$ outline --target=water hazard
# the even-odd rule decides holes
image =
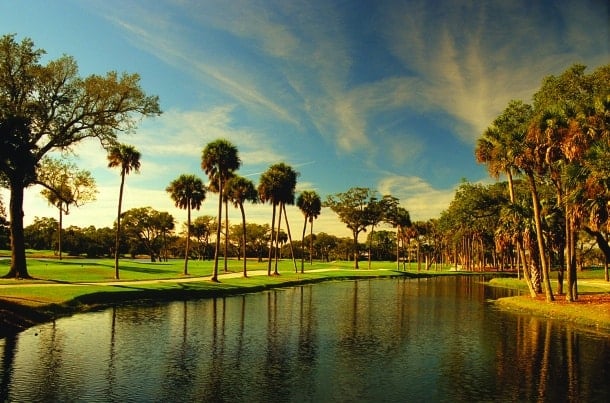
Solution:
[[[587,333],[554,321],[500,312],[485,302],[508,292],[483,286],[474,278],[452,277],[431,279],[394,279],[333,282],[216,299],[111,308],[104,311],[65,318],[26,331],[14,337],[0,340],[0,400],[21,401],[322,401],[350,402],[363,401],[610,401],[610,336]]]

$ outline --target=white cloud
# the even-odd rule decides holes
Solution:
[[[441,212],[447,208],[455,195],[455,188],[447,189],[436,189],[423,179],[418,177],[402,176],[390,176],[379,181],[378,188],[380,195],[389,194],[395,197],[399,198],[401,205],[409,211],[412,220],[425,220],[439,216]]]

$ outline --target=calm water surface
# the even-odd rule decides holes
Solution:
[[[610,401],[610,335],[586,333],[558,322],[496,311],[487,301],[504,295],[508,291],[488,288],[469,276],[429,279],[393,279],[334,282],[232,297],[144,306],[115,307],[101,312],[79,315],[30,329],[15,337],[0,340],[0,401],[38,401],[290,401],[299,402],[414,401]]]

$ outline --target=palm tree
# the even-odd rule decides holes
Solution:
[[[68,207],[73,198],[70,190],[66,183],[60,184],[59,189],[55,189],[52,190],[44,188],[41,193],[47,200],[50,205],[57,207],[59,211],[58,232],[58,256],[59,260],[62,260],[62,239],[63,219],[63,215],[68,213]]]
[[[220,239],[222,215],[223,191],[225,185],[227,181],[240,166],[241,162],[239,157],[237,148],[230,142],[224,139],[218,139],[206,145],[202,153],[202,158],[201,167],[207,175],[211,182],[215,182],[216,186],[210,186],[209,189],[216,189],[219,195],[217,232],[215,248],[214,265],[213,274],[211,280],[217,282],[218,280],[218,260],[220,243]]]
[[[176,179],[172,181],[166,190],[174,202],[176,207],[187,210],[187,230],[185,252],[184,271],[184,275],[188,275],[188,264],[190,243],[191,231],[191,209],[199,210],[206,196],[206,189],[201,179],[191,174],[182,174]]]
[[[310,223],[310,243],[309,247],[310,251],[310,264],[312,264],[313,242],[313,221],[318,217],[321,212],[321,207],[322,205],[320,197],[315,191],[304,191],[298,196],[296,204],[304,216],[304,223],[302,235],[302,244],[301,273],[304,273],[304,247],[306,227],[308,222]]]
[[[532,107],[520,101],[512,100],[502,114],[495,119],[491,127],[486,130],[478,141],[475,155],[478,162],[485,163],[491,176],[497,179],[503,172],[507,178],[510,203],[515,205],[515,199],[513,173],[520,172],[519,163],[524,160],[526,131],[532,115]],[[522,235],[515,234],[515,240],[518,254],[523,265],[523,273],[531,296],[535,298],[536,292],[531,279],[529,269],[526,265],[526,258]],[[538,273],[533,273],[534,277]]]
[[[271,262],[275,233],[275,223],[277,204],[278,206],[277,197],[275,193],[278,186],[279,179],[277,177],[277,172],[276,172],[270,168],[261,175],[257,190],[259,195],[260,200],[264,203],[269,202],[272,204],[272,219],[269,244],[268,269],[268,276],[271,276]]]
[[[397,266],[397,270],[400,270],[400,241],[402,237],[401,235],[407,227],[409,227],[412,225],[409,212],[404,208],[396,204],[392,206],[390,210],[386,212],[385,216],[385,220],[391,225],[396,228],[396,246]]]
[[[235,207],[239,207],[242,218],[242,234],[243,240],[242,244],[243,252],[242,250],[243,258],[243,273],[244,277],[247,277],[247,271],[246,244],[247,240],[246,231],[246,220],[244,208],[244,202],[249,201],[255,204],[258,200],[258,193],[253,183],[249,179],[239,176],[234,176],[227,181],[224,193],[227,200],[232,202]]]
[[[258,190],[261,201],[266,202],[272,202],[273,208],[270,249],[268,267],[268,275],[271,275],[271,252],[274,246],[277,248],[278,243],[279,225],[282,213],[286,216],[285,206],[287,204],[294,205],[295,197],[295,191],[298,173],[289,166],[284,163],[273,164],[261,177]],[[277,206],[281,209],[278,221],[278,231],[275,231],[274,225]],[[279,274],[277,271],[277,249],[275,255],[276,261],[274,274]],[[288,236],[292,247],[291,236],[289,226],[288,229]],[[296,271],[296,263],[293,252],[293,261]],[[286,224],[288,225],[288,219],[285,217]],[[273,239],[275,234],[275,242]]]
[[[121,212],[125,178],[131,171],[139,172],[141,154],[134,146],[123,144],[119,144],[111,148],[107,157],[108,159],[108,167],[112,168],[116,167],[120,167],[121,171],[121,181],[119,194],[117,220],[117,224],[115,246],[115,278],[119,280],[119,266],[118,262],[119,258],[119,254],[121,226]]]

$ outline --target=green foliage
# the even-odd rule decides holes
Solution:
[[[24,188],[36,182],[39,174],[39,164],[48,152],[69,150],[86,138],[96,138],[107,147],[117,143],[117,133],[133,131],[138,116],[149,116],[161,114],[157,96],[148,96],[141,90],[137,74],[109,72],[103,76],[93,75],[83,78],[78,75],[78,68],[75,60],[67,55],[41,65],[41,59],[45,52],[34,47],[33,41],[27,38],[18,43],[13,35],[5,35],[0,38],[0,178],[10,189],[12,198],[15,202],[11,204],[11,229],[14,249],[12,265],[8,275],[12,277],[28,277],[23,239],[23,224],[22,213]]]
[[[164,235],[174,230],[174,218],[166,212],[160,212],[150,207],[144,207],[142,208],[134,208],[127,211],[122,215],[122,220],[124,227],[124,231],[130,242],[132,255],[144,252],[148,254],[152,262],[154,262],[161,258],[161,253],[165,246],[164,242],[165,240]]]

